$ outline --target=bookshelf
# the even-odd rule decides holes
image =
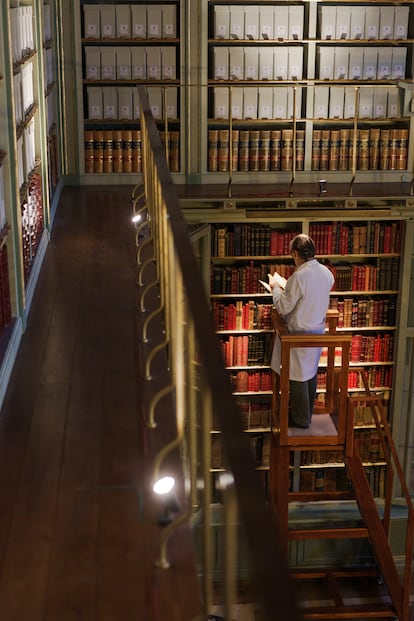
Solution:
[[[0,115],[10,121],[0,128],[0,374],[0,403],[3,398],[25,326],[40,269],[47,246],[50,226],[61,188],[61,156],[58,147],[53,157],[49,144],[52,122],[48,112],[54,107],[53,129],[56,144],[61,141],[62,130],[59,104],[61,96],[56,60],[59,48],[59,36],[52,35],[51,29],[60,11],[60,0],[7,0],[0,8]]]
[[[310,234],[315,242],[318,259],[331,269],[335,277],[335,284],[331,292],[330,308],[339,310],[339,331],[352,334],[348,386],[349,394],[355,397],[363,393],[362,373],[366,376],[372,393],[381,395],[392,420],[395,369],[401,365],[398,330],[402,288],[406,286],[408,275],[401,272],[405,244],[409,238],[410,215],[397,215],[394,209],[380,219],[367,210],[361,213],[337,211],[333,219],[299,210],[276,214],[273,209],[266,218],[266,207],[258,200],[253,204],[257,218],[252,222],[250,204],[217,214],[211,207],[198,208],[200,221],[210,221],[209,288],[213,316],[224,359],[243,420],[243,427],[250,438],[258,469],[263,472],[263,479],[266,486],[269,464],[270,422],[269,415],[272,405],[272,374],[270,364],[273,336],[271,321],[271,297],[259,282],[276,270],[287,278],[295,269],[288,250],[290,239],[300,231]],[[343,464],[331,450],[292,451],[291,476],[291,491],[333,491],[344,498],[349,497],[349,484]],[[370,411],[361,404],[356,410],[356,431],[366,473],[376,497],[383,498],[385,469]],[[212,474],[224,468],[219,431],[213,421],[212,430]],[[323,404],[326,385],[326,357],[323,351],[318,373],[317,402]],[[186,214],[190,221],[197,217],[196,208]]]
[[[153,112],[167,150],[170,168],[177,183],[222,183],[231,178],[234,183],[267,183],[275,177],[281,182],[313,183],[325,178],[334,184],[355,179],[360,183],[411,182],[414,160],[412,106],[414,23],[412,2],[359,3],[318,0],[301,2],[217,0],[194,4],[187,0],[170,0],[154,4],[140,0],[121,4],[91,0],[79,0],[69,16],[73,28],[76,89],[76,105],[71,122],[79,143],[70,160],[71,173],[83,183],[130,183],[131,174],[140,174],[141,164],[138,105],[135,84],[146,84]]]
[[[204,164],[208,179],[217,180],[231,174],[233,181],[264,181],[277,172],[281,180],[294,176],[296,183],[315,181],[321,173],[330,181],[341,182],[346,171],[350,176],[357,174],[359,181],[410,180],[413,162],[409,137],[412,132],[411,99],[413,36],[412,3],[387,2],[376,6],[371,3],[306,2],[302,3],[268,2],[264,4],[230,2],[226,3],[210,0],[208,10],[206,113],[207,119]]]
[[[82,134],[79,139],[82,152],[80,175],[93,175],[90,182],[96,182],[98,173],[104,180],[109,173],[111,182],[116,178],[130,182],[131,174],[140,174],[142,164],[141,142],[139,126],[140,108],[136,85],[145,83],[153,115],[159,126],[160,136],[165,148],[171,172],[180,173],[180,45],[180,2],[113,4],[82,1],[79,6],[80,42],[82,72],[79,105],[83,121],[80,125]]]

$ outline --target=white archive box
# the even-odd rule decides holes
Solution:
[[[273,80],[274,70],[273,72],[274,53],[272,47],[260,47],[259,50],[259,80]]]
[[[334,39],[336,32],[336,6],[319,6],[318,9],[320,25],[320,39]]]
[[[392,47],[382,47],[378,50],[377,79],[390,79],[392,70]]]
[[[92,47],[84,47],[85,57],[85,62],[86,70],[85,75],[87,80],[99,80],[101,77],[101,53],[100,48]]]
[[[283,46],[274,46],[274,79],[279,80],[287,80],[288,72],[288,48]]]
[[[153,115],[155,119],[162,119],[163,117],[162,92],[161,87],[152,87],[148,89],[148,99],[150,108]]]
[[[379,38],[380,7],[378,6],[367,5],[365,8],[365,33],[364,38],[368,40],[375,40]]]
[[[288,5],[288,18],[289,22],[288,31],[288,38],[292,40],[303,40],[304,9],[304,5]]]
[[[121,87],[116,90],[118,90],[118,115],[120,120],[133,120],[133,87]]]
[[[175,87],[165,88],[165,105],[164,118],[167,118],[171,120],[175,120],[178,119],[178,89]]]
[[[292,120],[293,116],[294,96],[294,89],[287,87],[287,118]],[[295,114],[295,118],[297,119],[301,118],[302,94],[302,88],[296,88],[296,99]]]
[[[373,98],[374,88],[370,87],[360,88],[359,107],[359,118],[364,119],[368,118],[370,120],[373,116]]]
[[[147,35],[147,24],[146,5],[131,5],[131,33],[133,38],[145,39]]]
[[[118,111],[118,91],[116,87],[102,87],[103,105],[103,119],[112,119],[116,120],[119,118]]]
[[[25,35],[24,36],[25,45],[24,47],[30,50],[34,50],[35,46],[34,40],[33,17],[33,6],[22,6],[23,11]]]
[[[258,119],[273,119],[273,87],[258,87]]]
[[[243,99],[243,119],[257,119],[258,105],[258,89],[254,87],[250,88],[244,88]]]
[[[351,7],[346,5],[338,5],[336,8],[336,20],[335,39],[341,40],[342,39],[349,39],[350,37]]]
[[[84,17],[84,38],[100,39],[100,15],[99,6],[87,5],[83,5]]]
[[[214,38],[219,39],[229,39],[230,33],[230,11],[228,6],[224,6],[214,5]]]
[[[101,79],[108,80],[116,80],[116,47],[101,47]]]
[[[326,86],[318,86],[314,90],[314,99],[313,114],[313,118],[317,119],[321,119],[328,118],[329,110],[329,103],[330,87]]]
[[[350,15],[350,40],[359,40],[364,38],[365,32],[365,6],[353,6]]]
[[[245,20],[245,15],[244,8],[240,6],[229,6],[229,28],[230,38],[237,40],[241,40],[244,38]]]
[[[116,49],[116,58],[117,76],[117,80],[130,80],[132,76],[131,75],[131,52],[130,48],[118,47]]]
[[[288,79],[298,80],[302,79],[303,71],[303,50],[302,46],[294,47],[293,46],[288,48]]]
[[[115,9],[115,5],[100,5],[99,9],[100,13],[100,26],[101,38],[115,38],[116,34],[116,24]]]
[[[318,47],[317,50],[318,57],[319,75],[319,79],[333,79],[334,73],[334,55],[332,47]]]
[[[19,25],[18,16],[19,7],[10,8],[10,19],[11,41],[11,51],[12,59],[13,63],[18,61],[21,57],[22,51],[18,34]]]
[[[238,89],[237,87],[232,89],[231,96],[231,117],[234,119],[239,120],[243,119],[243,111],[244,93],[244,89],[240,87]]]
[[[146,5],[147,19],[147,38],[161,38],[162,34],[162,9],[161,5]]]
[[[407,48],[403,47],[394,47],[392,54],[392,60],[391,79],[405,78],[406,60],[407,52]]]
[[[98,120],[103,119],[103,97],[102,88],[98,87],[87,87],[88,113],[88,120]]]
[[[373,99],[373,113],[372,115],[374,119],[381,119],[386,118],[387,114],[387,101],[388,89],[385,87],[374,88]]]
[[[245,79],[250,80],[258,80],[259,56],[259,49],[256,47],[244,47],[244,75]]]
[[[244,10],[245,16],[244,29],[244,33],[245,39],[253,39],[255,40],[259,38],[259,6],[245,6]]]
[[[162,31],[162,38],[176,38],[177,36],[176,10],[176,5],[163,5],[161,9]]]
[[[392,39],[394,35],[394,18],[395,12],[393,6],[380,6],[379,37],[379,39],[383,40]]]
[[[214,61],[214,73],[213,78],[217,80],[225,80],[229,79],[229,47],[214,47],[213,53]]]
[[[214,119],[229,119],[229,92],[227,88],[219,88],[217,87],[213,89],[214,99]]]
[[[137,80],[142,80],[146,79],[147,73],[146,48],[139,46],[135,46],[130,48],[131,56],[131,73],[132,79]]]
[[[21,84],[22,104],[24,116],[31,109],[34,103],[33,76],[33,62],[29,62],[21,68],[22,79]]]
[[[401,39],[407,39],[408,34],[409,6],[395,6],[394,15],[394,33],[393,38],[398,40]]]
[[[364,47],[363,66],[363,80],[374,80],[377,78],[378,56],[378,52],[379,48],[375,47]]]
[[[24,116],[23,112],[22,91],[22,73],[17,73],[13,75],[13,88],[14,110],[14,117],[17,126],[23,121]]]
[[[357,80],[362,79],[363,72],[364,52],[364,48],[360,47],[349,48],[349,56],[348,75],[349,79],[353,80]]]
[[[259,14],[259,38],[270,40],[274,39],[274,6],[261,6]]]
[[[350,49],[347,47],[342,47],[336,46],[333,51],[334,51],[334,79],[348,79],[349,55]]]
[[[275,39],[285,40],[288,39],[289,33],[289,7],[286,5],[278,5],[274,7],[274,35]]]
[[[115,6],[116,32],[117,38],[131,38],[131,9],[130,5],[123,4]]]
[[[343,118],[344,106],[345,88],[341,86],[334,86],[330,88],[329,114],[329,119]]]
[[[229,47],[229,75],[230,79],[240,80],[244,79],[244,47]]]
[[[173,46],[160,46],[161,54],[161,79],[166,80],[176,80],[176,48]]]
[[[343,118],[346,119],[354,118],[356,110],[356,96],[359,100],[359,92],[352,87],[345,87],[344,100],[344,113]]]
[[[156,46],[152,47],[146,47],[147,69],[147,79],[160,80],[161,78],[161,54],[160,47]]]
[[[287,117],[288,86],[281,86],[279,87],[275,87],[273,95],[273,119],[286,119]]]
[[[399,118],[401,115],[399,94],[397,88],[389,88],[387,95],[387,112],[386,114],[387,118]]]

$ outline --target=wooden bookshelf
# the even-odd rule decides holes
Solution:
[[[379,7],[368,3],[355,6],[331,3],[276,3],[240,5],[236,2],[223,3],[210,0],[208,15],[207,127],[206,132],[206,169],[210,177],[219,179],[219,173],[234,173],[233,180],[244,182],[257,176],[257,181],[266,183],[266,176],[278,170],[281,179],[293,173],[296,183],[306,182],[322,172],[329,179],[340,181],[340,171],[358,172],[359,182],[365,176],[385,181],[384,170],[389,180],[398,178],[398,171],[410,172],[412,168],[409,141],[412,124],[410,113],[411,98],[406,86],[412,78],[411,56],[413,47],[412,4],[385,3]],[[219,160],[220,143],[226,156]]]
[[[179,172],[181,167],[180,108],[180,12],[181,6],[178,0],[172,3],[108,5],[85,1],[81,3],[79,16],[82,75],[82,95],[80,103],[83,119],[83,135],[81,139],[81,174],[117,175],[126,180],[133,174],[141,173],[140,105],[136,85],[141,84],[146,85],[151,108],[158,125],[162,141],[168,154],[168,161],[171,172]],[[115,150],[123,153],[110,153],[110,142]],[[106,152],[102,158],[102,143]]]
[[[263,471],[263,483],[267,485],[266,443],[271,430],[262,420],[259,427],[251,426],[250,418],[255,409],[265,414],[272,402],[272,372],[269,365],[273,339],[266,317],[272,303],[271,297],[260,284],[259,280],[267,281],[267,274],[276,270],[288,278],[295,268],[289,254],[289,240],[300,231],[310,234],[315,241],[317,258],[331,269],[335,277],[335,284],[331,292],[331,308],[339,311],[339,332],[351,333],[348,392],[355,396],[364,392],[361,369],[367,378],[371,391],[383,398],[386,409],[393,416],[396,370],[402,362],[398,359],[400,296],[402,284],[408,276],[401,273],[406,237],[409,233],[406,225],[407,217],[391,209],[379,216],[377,211],[332,211],[330,220],[325,213],[298,209],[279,214],[261,198],[235,198],[236,208],[219,210],[206,195],[204,204],[192,209],[186,196],[189,221],[210,221],[210,265],[209,288],[213,316],[234,395],[238,402],[246,433],[252,434],[252,446],[258,467]],[[323,457],[303,455],[300,461],[291,464],[291,489],[298,492],[303,484],[310,493],[323,489],[332,490],[344,499],[349,497],[349,484],[342,461],[338,462],[328,451]],[[371,488],[379,499],[383,496],[385,468],[381,456],[374,458],[367,447],[373,432],[372,422],[362,410],[357,410],[356,427],[364,445],[364,465]],[[317,405],[323,404],[326,390],[326,361],[323,351],[318,374]],[[213,425],[215,449],[220,445],[219,430]],[[270,386],[261,385],[262,378],[270,380]],[[259,347],[260,355],[254,356],[255,344]],[[266,457],[261,459],[261,446]],[[264,439],[256,440],[261,433]]]

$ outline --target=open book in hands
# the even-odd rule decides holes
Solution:
[[[286,283],[287,282],[286,278],[282,277],[278,272],[274,272],[273,275],[269,273],[268,275],[269,283],[272,289],[275,285],[279,286],[281,289],[285,289]]]
[[[260,283],[264,286],[266,290],[270,293],[272,292],[272,288],[277,285],[278,286],[282,289],[284,289],[286,285],[287,280],[286,279],[276,272],[275,271],[273,275],[269,273],[268,275],[269,283],[264,282],[266,281],[259,280]]]

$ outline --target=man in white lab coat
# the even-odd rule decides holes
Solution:
[[[307,235],[299,234],[290,242],[290,251],[297,268],[287,281],[278,274],[269,275],[269,284],[272,290],[274,306],[285,321],[289,332],[296,334],[322,334],[325,329],[325,318],[329,303],[329,294],[335,279],[330,270],[315,259],[315,248],[313,240]],[[306,429],[310,427],[316,393],[317,373],[321,348],[295,348],[291,350],[289,379],[290,403],[289,426]],[[280,375],[281,359],[281,346],[279,338],[276,336],[273,349],[271,364],[273,370]]]

